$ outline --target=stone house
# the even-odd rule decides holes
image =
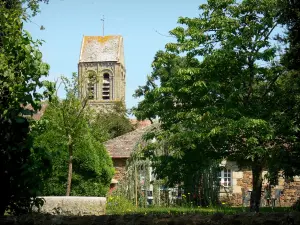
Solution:
[[[224,160],[223,160],[221,164],[222,171],[219,175],[220,183],[221,181],[220,197],[222,201],[227,202],[235,206],[248,205],[250,202],[250,194],[252,190],[252,172],[248,170],[240,170],[236,163]],[[300,177],[295,176],[293,181],[286,181],[283,176],[279,175],[278,184],[274,186],[271,186],[271,195],[270,204],[272,204],[272,198],[276,206],[288,207],[297,201],[300,196]],[[262,200],[262,206],[266,206],[265,193],[264,189],[267,185],[267,181],[265,178],[263,181]],[[263,172],[263,177],[267,174],[267,170]]]

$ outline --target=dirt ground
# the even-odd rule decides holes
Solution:
[[[291,212],[289,213],[245,213],[233,215],[225,215],[221,213],[217,213],[213,215],[208,216],[196,214],[192,215],[142,215],[136,214],[120,216],[122,215],[98,216],[64,216],[42,215],[38,215],[14,217],[7,216],[5,217],[0,217],[0,225],[27,225],[31,224],[38,225],[40,224],[45,225],[77,225],[81,224],[92,225],[155,225],[251,225],[300,225],[300,212]]]

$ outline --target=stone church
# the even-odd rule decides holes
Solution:
[[[89,105],[98,110],[107,110],[117,101],[121,101],[125,104],[126,71],[125,66],[124,52],[123,37],[118,35],[111,36],[83,36],[80,53],[80,56],[78,66],[79,86],[80,90],[79,91],[82,98],[88,98],[89,102]]]
[[[110,36],[84,36],[82,40],[78,68],[80,94],[81,98],[88,98],[88,104],[95,109],[109,111],[114,103],[122,101],[125,106],[126,73],[124,51],[123,37],[119,35],[112,35]],[[109,153],[112,158],[115,169],[115,175],[112,181],[111,186],[112,188],[121,180],[125,173],[126,161],[130,156],[136,144],[140,139],[144,133],[147,127],[151,125],[150,121],[141,121],[131,120],[132,123],[136,125],[136,130],[110,140],[105,143],[104,144]]]

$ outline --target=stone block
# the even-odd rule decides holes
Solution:
[[[237,184],[237,179],[234,179],[233,177],[232,182],[232,186],[236,186]]]
[[[81,196],[83,197],[73,196],[45,196],[47,197],[42,197],[45,201],[44,205],[41,207],[40,212],[43,213],[55,215],[78,215],[82,216],[87,215],[104,215],[105,213],[106,199],[105,197],[87,197]]]
[[[299,182],[300,181],[300,177],[299,176],[295,176],[293,177],[294,181],[295,182]]]
[[[233,193],[242,193],[242,190],[240,186],[233,186]]]
[[[241,171],[237,172],[233,172],[232,175],[233,179],[239,179],[243,178],[243,172]]]
[[[285,180],[284,179],[280,177],[278,180],[278,185],[283,186],[285,182]]]

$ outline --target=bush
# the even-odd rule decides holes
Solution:
[[[70,195],[83,196],[105,196],[108,190],[114,171],[112,160],[102,144],[98,142],[92,134],[88,119],[84,118],[77,122],[77,132],[73,136],[72,154],[73,158],[72,167],[72,182]],[[68,140],[64,132],[67,129],[60,120],[60,114],[57,109],[64,101],[57,101],[55,104],[51,103],[47,108],[42,119],[38,123],[38,125],[33,128],[32,135],[34,138],[34,146],[41,148],[46,149],[49,155],[51,155],[51,162],[52,172],[50,177],[44,180],[45,187],[42,191],[42,195],[62,196],[66,195],[68,172],[69,157],[68,146]]]
[[[136,211],[136,208],[131,201],[130,201],[126,198],[120,195],[111,195],[107,197],[106,209],[108,214],[125,214],[131,213]]]

